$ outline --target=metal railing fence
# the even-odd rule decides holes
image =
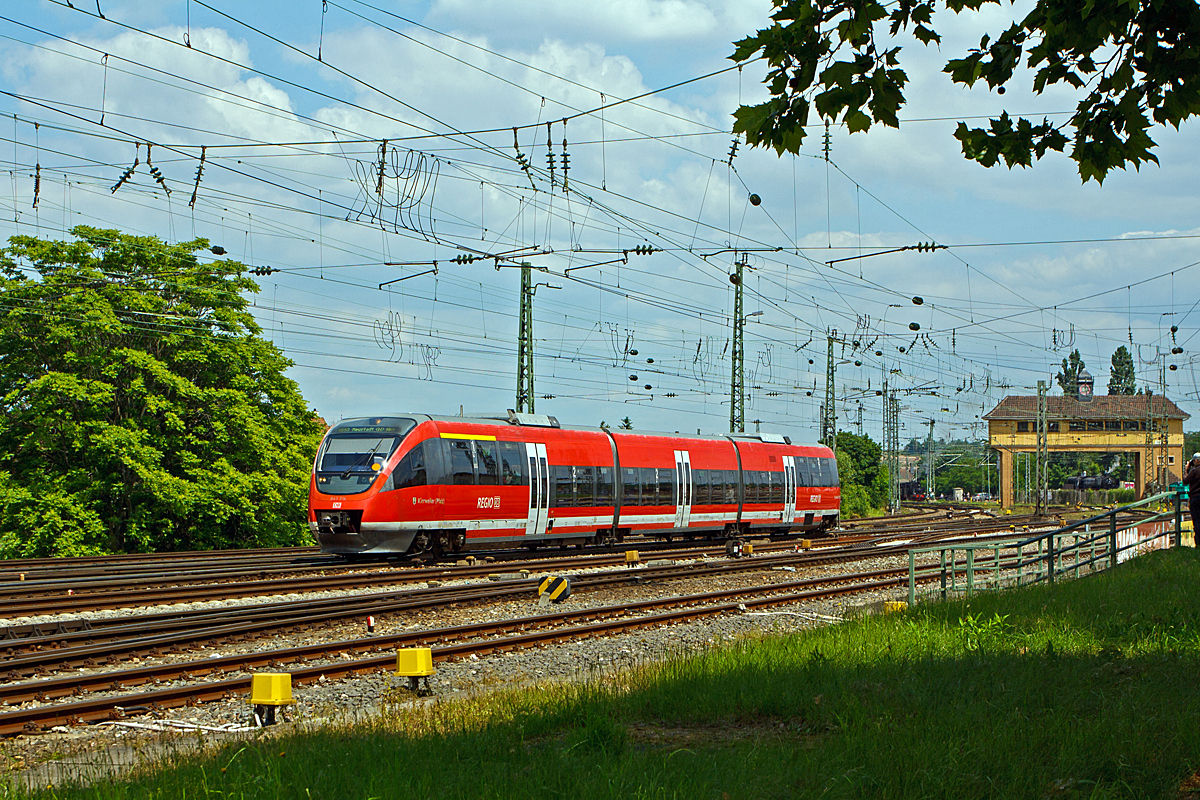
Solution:
[[[1044,581],[1052,583],[1061,577],[1078,577],[1082,571],[1091,572],[1107,569],[1140,552],[1157,547],[1162,537],[1173,536],[1173,547],[1181,544],[1182,515],[1187,490],[1180,488],[1158,494],[1031,537],[982,542],[952,542],[909,550],[908,603],[913,606],[918,600],[917,585],[935,584],[926,594],[947,598],[1001,587],[1026,585]],[[1143,507],[1164,505],[1168,507],[1149,516],[1121,521],[1118,516]],[[1137,529],[1169,520],[1171,525],[1142,538]],[[938,554],[933,563],[919,563],[923,554]],[[1131,530],[1136,532],[1122,543],[1120,533]]]

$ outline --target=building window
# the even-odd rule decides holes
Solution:
[[[1086,429],[1085,422],[1081,420],[1071,420],[1068,427],[1070,432],[1085,431]]]
[[[1017,424],[1017,432],[1029,432],[1030,423],[1026,421],[1018,421]]]
[[[1175,463],[1175,457],[1174,455],[1170,455],[1169,457],[1168,455],[1168,464],[1170,465],[1174,465]]]
[[[1121,422],[1123,431],[1136,431],[1140,430],[1140,426],[1138,421],[1132,420],[1126,420]]]
[[[1086,422],[1086,427],[1088,431],[1100,431],[1104,430],[1104,423],[1101,421],[1097,421],[1094,420]]]
[[[1106,421],[1104,424],[1104,429],[1107,431],[1118,431],[1122,430],[1120,421]]]
[[[1047,422],[1047,432],[1058,433],[1060,429],[1059,426],[1059,422],[1055,421]]]

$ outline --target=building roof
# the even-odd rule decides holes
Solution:
[[[1051,419],[1075,419],[1092,420],[1143,419],[1149,417],[1161,417],[1184,420],[1191,416],[1163,395],[1098,395],[1087,401],[1082,401],[1073,396],[1047,396],[1047,416]],[[1037,396],[1007,396],[993,409],[982,417],[987,420],[1037,420]]]

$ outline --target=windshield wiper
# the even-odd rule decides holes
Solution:
[[[365,464],[371,459],[382,444],[384,440],[380,439],[372,450],[367,453],[362,457],[358,459],[352,464],[340,475],[340,479],[345,480],[349,478],[353,470],[357,467]]]

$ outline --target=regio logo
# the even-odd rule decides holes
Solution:
[[[477,505],[477,509],[499,509],[501,498],[498,496],[492,496],[490,497],[479,497]]]

